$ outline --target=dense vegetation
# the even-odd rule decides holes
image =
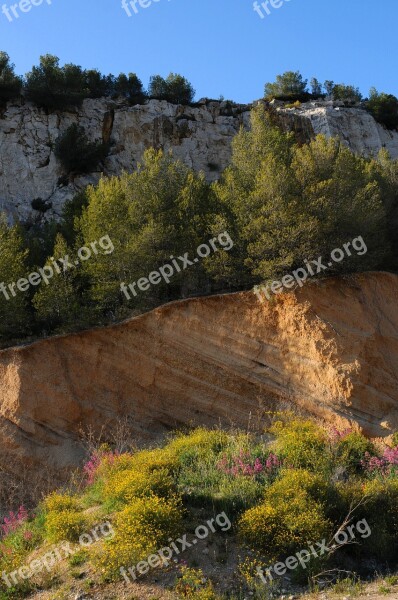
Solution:
[[[232,161],[219,183],[209,185],[202,174],[196,173],[169,154],[153,150],[146,151],[142,163],[134,173],[101,180],[98,186],[88,188],[65,206],[62,221],[8,226],[4,220],[0,224],[0,280],[6,286],[41,268],[55,269],[54,262],[67,256],[71,268],[55,274],[51,281],[31,285],[13,295],[8,286],[0,293],[1,333],[2,345],[31,336],[46,335],[113,321],[173,299],[198,294],[245,289],[262,281],[281,277],[302,266],[304,260],[317,259],[359,236],[365,240],[368,252],[360,254],[354,253],[341,262],[335,262],[324,275],[379,269],[397,270],[397,241],[395,233],[398,220],[398,161],[392,161],[384,150],[376,160],[356,156],[338,141],[320,136],[309,144],[298,146],[292,134],[281,131],[273,122],[271,113],[261,106],[253,110],[251,131],[241,131],[234,140]],[[234,241],[231,248],[220,247],[188,268],[175,273],[168,283],[162,281],[135,295],[122,293],[120,284],[136,282],[170,262],[170,258],[187,254],[192,260],[198,247],[224,232]],[[97,163],[101,148],[87,142],[78,127],[72,127],[57,143],[58,153],[62,147],[65,170],[83,170],[78,161],[88,157]],[[109,235],[114,251],[93,253],[89,260],[79,260],[78,251]],[[41,211],[46,209],[36,198],[35,203]],[[73,156],[64,153],[70,148]]]
[[[139,451],[126,448],[126,440],[119,439],[119,446],[103,444],[93,448],[81,472],[75,474],[69,486],[46,497],[32,515],[23,506],[6,518],[2,527],[0,569],[6,574],[49,552],[50,545],[67,540],[76,553],[55,568],[52,576],[40,572],[10,589],[3,583],[3,598],[14,598],[30,589],[52,588],[58,599],[70,586],[63,563],[71,567],[71,578],[87,586],[121,580],[120,568],[134,566],[186,532],[190,540],[197,527],[216,515],[225,515],[211,535],[217,548],[212,559],[219,565],[214,583],[200,572],[202,551],[187,550],[164,571],[176,575],[176,586],[170,598],[222,599],[216,588],[228,586],[229,598],[240,598],[249,591],[254,599],[265,599],[287,584],[275,576],[272,584],[263,585],[256,571],[257,567],[265,568],[324,540],[328,545],[328,551],[291,571],[293,583],[316,585],[320,573],[327,571],[331,583],[358,574],[364,577],[396,566],[398,559],[398,457],[397,434],[389,444],[373,443],[356,430],[337,431],[287,413],[268,415],[264,435],[259,436],[245,432],[197,429],[188,434],[179,433],[161,447]],[[109,539],[100,539],[82,549],[77,543],[80,535],[102,522],[110,522],[115,534]],[[225,549],[232,551],[234,575],[224,578]],[[355,544],[345,544],[335,535],[339,531],[348,531],[353,524]],[[152,573],[159,580],[162,575],[159,563]],[[330,547],[332,538],[339,542],[338,550]]]
[[[85,98],[99,98],[103,97],[124,98],[132,105],[143,104],[148,98],[154,98],[180,104],[190,104],[194,101],[195,91],[189,81],[180,75],[172,73],[165,79],[158,75],[151,77],[148,93],[144,88],[142,82],[135,73],[121,74],[116,77],[112,74],[104,75],[95,69],[84,70],[80,65],[66,64],[61,68],[59,58],[49,54],[41,56],[39,65],[32,68],[25,78],[17,76],[7,53],[0,51],[0,101],[7,101],[13,98],[17,98],[23,92],[28,99],[49,110],[61,110],[80,105]]]

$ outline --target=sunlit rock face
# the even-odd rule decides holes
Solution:
[[[231,159],[231,142],[241,126],[248,128],[250,124],[250,110],[253,105],[238,105],[225,102],[202,100],[194,106],[180,106],[161,101],[151,100],[146,105],[129,106],[121,101],[99,99],[84,101],[81,108],[71,112],[50,113],[31,104],[21,101],[10,103],[0,116],[0,208],[6,211],[10,217],[25,220],[41,218],[42,214],[32,208],[32,201],[39,198],[49,206],[46,216],[59,216],[65,202],[89,183],[96,183],[102,175],[118,175],[124,170],[130,172],[136,168],[146,148],[153,147],[172,151],[175,156],[197,171],[202,170],[209,181],[217,180]],[[282,126],[295,132],[299,141],[307,141],[317,134],[340,137],[354,152],[365,155],[375,155],[383,147],[388,149],[393,157],[398,157],[398,132],[390,132],[380,125],[362,108],[346,108],[331,102],[308,102],[297,108],[287,108],[283,105],[270,107],[276,113]],[[54,155],[54,145],[57,139],[74,122],[84,127],[89,140],[102,140],[110,144],[109,155],[97,171],[83,176],[71,175],[66,179]]]

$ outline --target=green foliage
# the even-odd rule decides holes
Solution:
[[[320,97],[322,94],[322,85],[315,77],[311,79],[310,84],[311,88],[311,92],[314,97]]]
[[[74,267],[70,268],[65,271],[63,267],[59,266],[60,273],[57,273],[53,260],[49,259],[45,264],[54,271],[54,278],[47,283],[42,281],[32,301],[33,305],[36,310],[37,319],[47,327],[57,330],[60,326],[64,327],[79,322],[81,300],[78,294],[79,289],[77,279],[77,273]],[[53,258],[56,260],[68,256],[73,265],[72,255],[65,240],[61,234],[57,234],[53,250]]]
[[[180,600],[216,600],[220,597],[215,593],[212,583],[204,577],[204,573],[200,569],[196,569],[185,567],[183,567],[181,571],[181,575],[174,589],[175,592]]]
[[[130,104],[141,104],[145,101],[146,97],[141,80],[133,73],[129,73],[128,77],[124,74],[120,74],[116,80],[114,86],[114,91],[115,95],[121,96],[129,100]]]
[[[337,449],[337,454],[338,462],[343,466],[351,473],[358,473],[361,467],[361,462],[364,458],[365,453],[368,452],[373,455],[375,454],[375,449],[372,443],[362,434],[358,432],[352,432],[339,441]]]
[[[170,102],[176,104],[183,104],[183,105],[192,103],[195,95],[195,91],[189,81],[181,75],[170,73],[168,77],[164,79],[159,75],[151,76],[148,93],[150,97]]]
[[[339,84],[334,84],[332,91],[332,95],[334,100],[348,101],[359,102],[362,100],[362,95],[359,90],[359,89],[351,85]]]
[[[43,106],[49,109],[63,109],[73,105],[80,105],[85,95],[83,82],[84,76],[81,67],[71,64],[60,67],[58,57],[48,54],[40,57],[40,62],[39,66],[34,66],[31,71],[26,76],[26,80],[25,89],[27,98],[40,106]]]
[[[333,264],[329,272],[377,269],[386,253],[385,234],[385,211],[381,199],[381,190],[366,161],[350,152],[340,141],[319,136],[308,145],[294,146],[292,136],[283,132],[273,124],[264,107],[260,106],[253,111],[251,132],[241,131],[235,139],[233,145],[232,165],[226,170],[223,180],[215,188],[220,199],[232,209],[237,227],[237,239],[242,241],[242,258],[253,274],[264,279],[280,277],[298,267],[302,267],[305,258],[329,255],[332,250],[361,235],[367,241],[368,253],[360,255],[353,252],[348,261]]]
[[[10,56],[5,52],[0,50],[0,102],[4,103],[20,95],[22,87],[22,78],[15,75],[14,65],[10,63]]]
[[[211,237],[211,224],[217,209],[215,199],[202,174],[196,174],[179,161],[175,161],[170,154],[149,150],[144,153],[143,162],[133,174],[100,181],[98,187],[88,189],[89,204],[80,221],[80,230],[83,241],[98,239],[106,232],[114,242],[115,250],[111,256],[103,255],[85,264],[86,271],[92,281],[92,293],[99,306],[116,308],[123,302],[133,306],[153,306],[157,303],[202,289],[208,280],[203,262],[181,273],[176,273],[168,285],[162,282],[144,294],[132,295],[129,302],[120,291],[121,282],[134,282],[170,261],[170,255],[196,254],[196,248]]]
[[[278,75],[274,83],[266,83],[265,86],[264,94],[266,98],[291,97],[293,98],[300,97],[307,94],[307,82],[299,72],[288,71],[281,75]]]
[[[0,282],[1,286],[0,295],[0,336],[14,339],[27,334],[29,329],[30,319],[27,307],[27,300],[26,295],[15,286],[16,282],[21,278],[25,278],[27,274],[27,251],[24,246],[22,231],[18,226],[8,227],[5,216],[0,214]],[[8,285],[14,285],[11,291]]]
[[[330,486],[323,480],[321,476],[298,470],[288,470],[273,484],[266,490],[263,502],[245,512],[239,522],[240,534],[245,543],[254,550],[264,552],[268,559],[276,559],[281,556],[291,554],[308,546],[309,541],[316,541],[330,536],[332,529],[332,522],[327,518],[325,507],[330,494],[329,490]]]
[[[366,108],[378,122],[384,125],[389,129],[398,129],[398,100],[393,94],[379,93],[374,87],[370,91],[370,95],[369,99],[366,103]]]
[[[67,174],[72,173],[88,173],[93,171],[106,156],[108,150],[106,145],[101,142],[89,142],[85,132],[84,128],[73,123],[57,140],[54,149],[54,153],[56,157],[60,162],[64,170]]]

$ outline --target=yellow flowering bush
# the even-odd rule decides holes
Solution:
[[[279,421],[275,422],[270,429],[270,432],[276,436],[275,448],[278,455],[283,456],[286,464],[294,468],[300,468],[322,472],[328,468],[331,462],[331,456],[328,448],[326,432],[319,427],[312,421],[300,419],[295,419],[287,422]]]
[[[167,545],[170,537],[174,539],[180,534],[182,523],[182,508],[179,498],[164,499],[153,495],[149,497],[134,498],[129,505],[115,516],[114,523],[115,536],[105,542],[101,550],[94,557],[94,564],[106,579],[113,579],[120,575],[119,570],[120,566],[129,566],[147,558],[151,554]]]
[[[103,488],[103,496],[106,501],[113,503],[130,503],[135,497],[149,496],[153,494],[162,497],[170,497],[175,491],[175,485],[173,479],[165,468],[152,471],[135,469],[126,471],[118,471],[109,476]]]
[[[62,494],[57,492],[53,492],[46,497],[43,503],[45,511],[52,512],[61,512],[67,510],[76,510],[78,507],[78,503],[77,499],[72,496],[68,494]]]
[[[245,543],[255,550],[261,550],[270,558],[275,559],[284,554],[293,552],[307,546],[309,541],[318,541],[329,535],[332,530],[332,523],[327,517],[325,508],[329,495],[329,486],[321,477],[305,471],[288,470],[265,491],[263,502],[245,512],[238,523],[241,537]]]
[[[194,451],[198,455],[202,455],[211,452],[218,453],[228,444],[230,437],[228,434],[220,430],[209,430],[202,428],[198,428],[188,435],[181,434],[177,435],[168,445],[167,447],[171,452],[180,457],[181,456],[188,452]]]
[[[217,596],[212,585],[211,581],[205,578],[203,572],[199,569],[184,567],[181,572],[181,576],[175,588],[176,593],[178,598],[190,600],[217,600]]]
[[[84,531],[85,523],[85,519],[82,513],[74,510],[65,510],[61,511],[53,511],[47,513],[45,526],[47,537],[53,543],[59,542],[64,540],[73,541],[77,541],[79,537]]]

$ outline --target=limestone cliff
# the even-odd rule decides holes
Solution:
[[[0,352],[0,437],[3,453],[31,457],[41,463],[65,466],[75,461],[78,424],[99,426],[123,414],[132,417],[137,438],[154,438],[167,428],[189,423],[222,424],[256,425],[262,409],[295,404],[312,414],[341,425],[356,422],[369,434],[375,436],[388,435],[398,424],[398,312],[396,304],[398,277],[388,273],[370,273],[307,284],[303,289],[278,296],[271,302],[261,303],[252,292],[193,299],[175,302],[114,326],[50,339]]]
[[[10,103],[0,116],[0,207],[11,216],[24,220],[41,215],[31,207],[32,200],[40,198],[53,206],[47,215],[59,215],[64,202],[89,183],[96,183],[102,171],[105,175],[118,175],[124,170],[132,171],[140,160],[145,149],[149,147],[171,149],[175,156],[196,170],[203,170],[210,181],[217,179],[230,160],[231,152],[231,141],[241,126],[249,127],[251,105],[236,105],[225,102],[200,101],[196,106],[185,107],[153,100],[142,106],[127,106],[124,102],[107,99],[85,100],[81,108],[71,112],[48,113],[29,103]],[[339,136],[351,149],[360,154],[373,155],[385,146],[393,157],[398,157],[398,132],[391,132],[375,122],[371,115],[361,108],[347,108],[332,102],[309,102],[298,108],[274,107],[283,125],[295,131],[300,139],[307,141],[316,134],[323,133],[328,136]],[[63,177],[53,151],[55,140],[73,123],[82,124],[91,140],[102,139],[110,144],[110,154],[97,172],[67,180]]]

